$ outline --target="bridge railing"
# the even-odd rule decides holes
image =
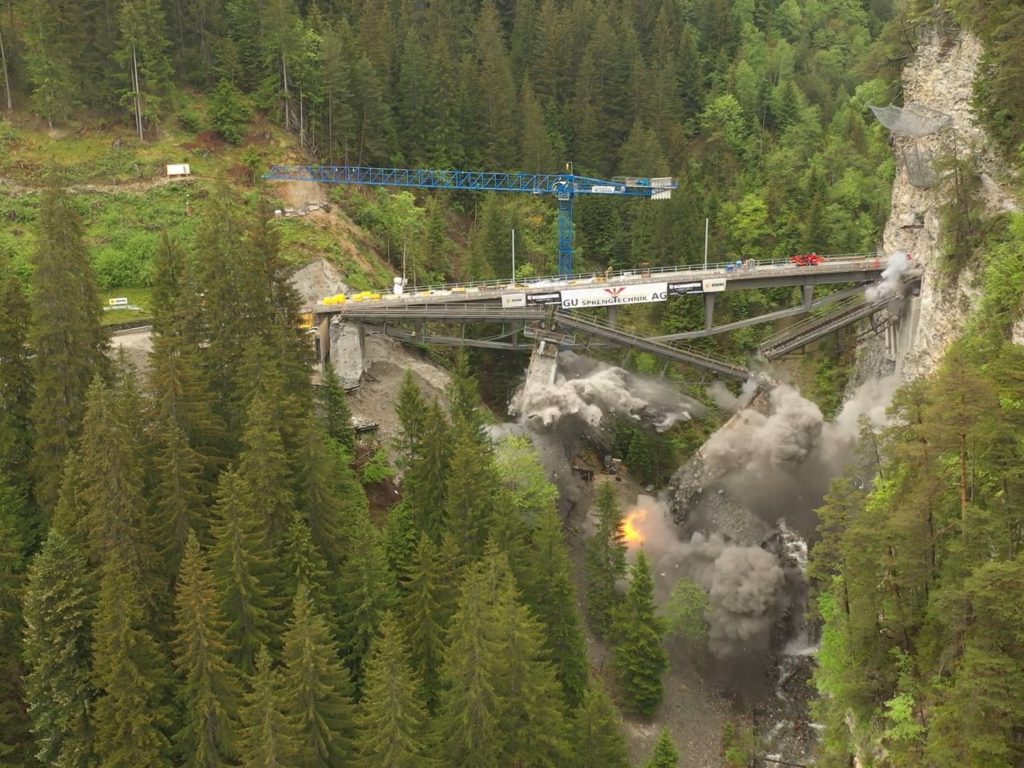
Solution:
[[[669,276],[718,276],[749,277],[770,268],[776,275],[788,274],[841,272],[866,262],[865,268],[878,269],[883,266],[883,256],[876,251],[828,255],[823,263],[812,266],[797,266],[788,258],[752,261],[734,261],[709,263],[706,267],[702,264],[695,264],[626,269],[613,271],[581,273],[563,276],[555,275],[513,280],[502,279],[406,286],[401,296],[382,290],[379,297],[400,298],[404,301],[423,298],[443,297],[449,294],[523,292],[563,289],[623,280],[655,280]],[[370,303],[378,299],[365,299]]]

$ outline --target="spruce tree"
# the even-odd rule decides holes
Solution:
[[[194,533],[190,531],[186,542],[175,599],[175,653],[174,664],[183,682],[179,687],[178,702],[183,715],[183,726],[175,738],[187,768],[216,768],[232,764],[231,759],[235,753],[236,720],[239,694],[239,672],[227,662],[226,625],[220,614],[214,578]]]
[[[425,768],[433,764],[428,755],[428,716],[420,681],[410,668],[408,655],[399,624],[390,613],[381,620],[379,632],[366,663],[362,710],[357,722],[356,745],[362,768]]]
[[[23,526],[25,502],[20,492],[7,483],[2,469],[0,469],[0,766],[22,765],[29,761],[32,748],[29,717],[24,702],[21,656],[21,638],[24,629],[21,611],[21,596],[25,578],[26,546],[21,530]]]
[[[638,715],[650,717],[661,701],[663,691],[661,678],[668,665],[667,655],[661,644],[663,630],[660,619],[655,615],[652,577],[646,556],[641,549],[635,564],[630,568],[630,586],[622,603],[615,609],[613,623],[613,666],[627,696],[629,708]]]
[[[171,91],[173,71],[167,51],[170,46],[166,37],[166,24],[163,10],[158,0],[126,0],[121,7],[117,19],[120,39],[116,55],[118,62],[127,69],[126,86],[119,97],[121,102],[133,116],[139,140],[144,138],[145,129],[158,124],[167,108],[166,104]]]
[[[353,529],[350,535],[350,551],[341,567],[339,576],[340,606],[339,622],[343,629],[343,652],[357,687],[361,686],[363,662],[378,631],[379,623],[384,614],[393,608],[396,597],[396,579],[388,565],[381,534],[366,515],[353,520]]]
[[[445,631],[454,606],[451,588],[452,575],[443,562],[437,547],[427,534],[421,534],[415,553],[409,562],[406,577],[402,582],[401,615],[409,645],[412,668],[423,683],[427,703],[433,710],[440,687],[438,675],[444,647]]]
[[[65,768],[83,768],[94,764],[95,740],[92,707],[96,693],[90,676],[90,653],[89,642],[95,595],[85,557],[67,536],[52,530],[30,566],[24,597],[25,634],[23,655],[26,666],[25,694],[32,720],[32,730],[37,748],[36,757],[40,763]]]
[[[296,494],[298,510],[305,520],[315,543],[329,563],[336,568],[344,554],[347,510],[354,505],[358,508],[362,493],[341,443],[327,437],[314,419],[307,419],[299,447],[299,464],[296,477]]]
[[[414,518],[416,530],[428,534],[438,543],[445,526],[445,507],[450,471],[452,434],[442,409],[435,401],[425,408],[421,415],[425,417],[415,453],[408,460],[404,483],[404,495]]]
[[[293,765],[298,748],[299,732],[296,724],[287,714],[281,670],[275,669],[270,654],[262,645],[256,653],[255,672],[250,679],[250,688],[245,694],[240,714],[241,725],[239,743],[240,764],[245,768],[286,768]]]
[[[439,755],[443,764],[452,768],[499,768],[501,725],[499,721],[502,703],[497,692],[496,669],[502,649],[494,630],[496,582],[487,573],[484,562],[471,566],[462,583],[456,610],[450,625],[440,676],[442,687],[438,707]]]
[[[354,456],[356,439],[352,419],[352,414],[345,391],[333,365],[327,365],[323,373],[321,382],[316,392],[320,416],[324,429],[329,437],[339,442],[350,454]]]
[[[279,550],[295,509],[295,501],[288,469],[289,463],[280,432],[273,417],[269,403],[261,396],[256,396],[248,409],[246,429],[242,439],[244,448],[240,455],[237,476],[244,493],[245,501],[252,513],[260,517],[266,529],[268,539]]]
[[[204,340],[202,328],[202,303],[190,260],[178,244],[165,235],[153,258],[153,346],[149,358],[148,389],[152,397],[152,420],[159,424],[172,423],[183,431],[190,447],[203,458],[204,493],[211,494],[216,474],[223,464],[228,442],[226,426],[215,410],[215,399],[210,391],[201,366],[201,345]]]
[[[159,579],[160,563],[156,555],[156,527],[146,500],[145,477],[145,451],[142,439],[141,408],[132,373],[128,369],[118,368],[114,382],[108,386],[97,378],[89,389],[80,450],[79,479],[79,498],[84,507],[91,561],[104,568],[114,558],[132,574],[136,589],[142,590],[142,604],[148,616],[163,597],[164,589]]]
[[[611,629],[613,607],[620,601],[615,583],[626,575],[626,548],[621,529],[621,513],[618,507],[613,486],[604,482],[598,491],[595,504],[597,512],[597,531],[586,543],[585,566],[586,570],[588,603],[587,615],[594,630],[599,636],[606,636]]]
[[[629,768],[630,761],[621,719],[616,708],[597,679],[592,679],[579,707],[575,710],[571,726],[571,743],[573,759],[570,763],[571,768]]]
[[[243,484],[234,472],[226,472],[221,477],[213,529],[215,541],[212,561],[218,587],[222,614],[229,622],[227,633],[232,662],[244,672],[251,673],[256,650],[276,637],[279,626],[277,619],[278,605],[272,586],[271,569],[273,558],[272,550],[267,541],[265,521],[249,508]]]
[[[449,402],[452,423],[457,433],[464,432],[483,445],[486,439],[483,434],[483,418],[478,409],[481,403],[478,383],[472,372],[468,353],[465,348],[459,348],[455,360],[451,384],[448,390]]]
[[[0,360],[4,361],[0,369],[0,472],[10,484],[26,493],[30,490],[29,460],[31,455],[31,439],[29,431],[29,414],[32,397],[31,355],[26,345],[31,309],[19,280],[15,276],[6,257],[0,255]]]
[[[171,745],[164,731],[170,724],[165,698],[166,664],[154,639],[143,625],[144,613],[138,590],[138,583],[130,568],[121,563],[115,554],[106,563],[101,581],[93,637],[93,676],[99,692],[94,711],[96,733],[95,742],[99,768],[134,768],[143,765],[159,768],[173,765],[170,757]]]
[[[299,735],[295,763],[310,768],[343,768],[354,764],[352,741],[354,729],[354,714],[351,702],[352,686],[348,670],[338,658],[338,651],[331,639],[326,620],[315,608],[304,585],[300,584],[295,595],[292,616],[284,636],[282,688],[286,714],[297,727]]]
[[[396,410],[401,428],[400,434],[396,441],[396,445],[400,459],[399,467],[406,470],[420,454],[425,428],[428,423],[426,413],[427,403],[411,371],[407,369],[403,375],[398,394]]]
[[[669,733],[667,728],[662,728],[650,759],[644,768],[678,768],[679,764],[679,754]]]
[[[36,501],[42,513],[49,516],[57,503],[63,463],[79,434],[84,413],[85,393],[95,375],[102,367],[106,336],[100,325],[101,307],[94,273],[84,243],[81,219],[70,197],[52,175],[40,199],[37,245],[32,257],[32,316],[28,339],[32,350],[33,398],[30,415],[34,443],[32,464]]]
[[[480,444],[468,427],[456,430],[447,486],[446,530],[452,534],[459,543],[461,553],[467,560],[481,557],[493,524],[497,482],[492,453]]]
[[[563,711],[565,702],[554,668],[546,658],[542,628],[520,601],[513,579],[509,576],[498,586],[499,592],[493,626],[499,645],[498,665],[495,677],[495,688],[500,700],[499,715],[501,747],[499,765],[531,765],[561,768],[569,755]]]
[[[164,559],[165,574],[177,573],[190,533],[200,531],[204,541],[211,542],[208,517],[201,485],[202,457],[189,446],[185,433],[174,422],[168,421],[157,427],[156,439],[158,446],[154,464],[157,480],[152,492],[156,514],[155,526],[158,531],[161,553]]]
[[[324,556],[313,540],[308,524],[300,515],[295,514],[287,533],[285,549],[285,558],[290,578],[290,591],[294,592],[300,584],[305,584],[315,608],[327,616],[331,616],[334,606],[329,585],[332,581]]]
[[[576,596],[560,519],[555,509],[551,507],[542,517],[527,558],[528,575],[523,579],[525,600],[542,625],[545,647],[553,664],[568,705],[573,709],[580,704],[587,685],[587,659],[584,641],[576,606]]]

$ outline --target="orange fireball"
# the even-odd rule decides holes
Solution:
[[[621,527],[623,537],[627,545],[631,548],[642,546],[645,541],[645,536],[642,530],[642,526],[649,511],[642,507],[634,507],[629,510],[622,522]]]

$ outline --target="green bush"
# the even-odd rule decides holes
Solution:
[[[386,452],[382,448],[377,450],[371,459],[363,468],[363,479],[365,484],[371,484],[394,478],[395,472],[388,460]]]
[[[100,249],[95,256],[94,265],[100,285],[105,289],[122,288],[140,288],[149,286],[151,277],[151,258],[157,246],[157,236],[149,233],[141,233],[130,237],[121,247],[107,246]]]
[[[242,93],[229,80],[220,80],[210,103],[210,126],[227,141],[236,145],[241,144],[244,137],[245,129],[251,118],[252,112],[248,101]]]
[[[190,107],[184,107],[178,115],[178,121],[183,130],[193,133],[197,133],[201,131],[203,126],[203,117],[197,111]]]

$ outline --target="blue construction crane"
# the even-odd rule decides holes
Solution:
[[[560,275],[573,273],[573,215],[574,199],[581,195],[612,195],[648,198],[654,200],[668,199],[679,184],[671,178],[617,177],[610,180],[574,175],[570,163],[566,173],[549,174],[482,172],[447,170],[426,170],[348,166],[273,166],[264,178],[270,180],[305,181],[326,183],[453,190],[519,192],[541,195],[552,195],[558,200],[559,220],[558,266]]]

